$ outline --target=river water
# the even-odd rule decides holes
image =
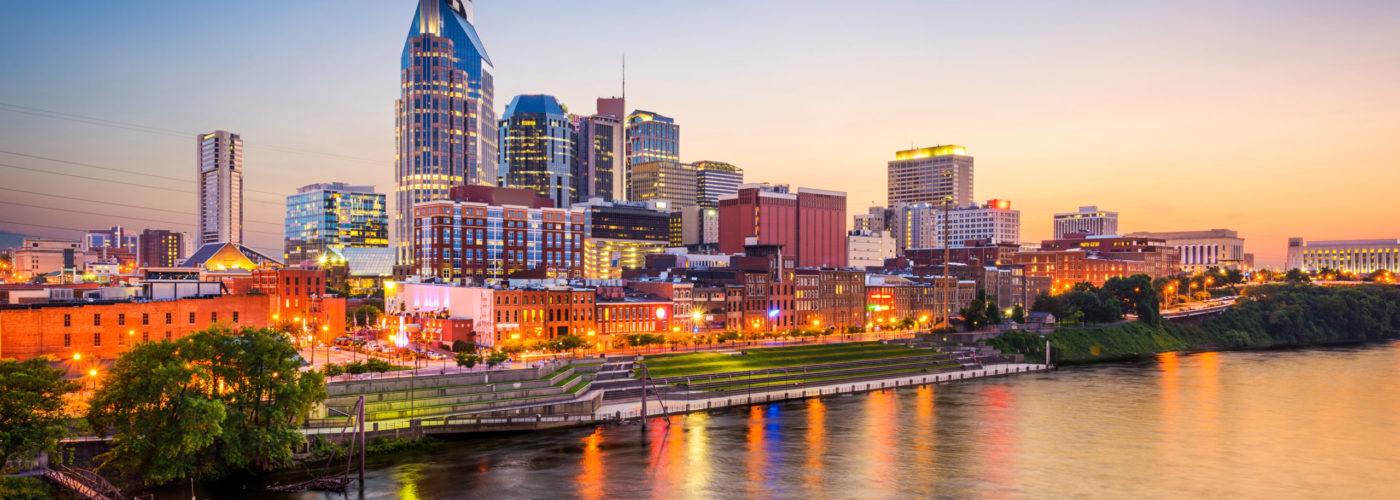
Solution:
[[[430,451],[372,458],[365,498],[756,498],[1400,498],[1400,342],[1346,348],[1162,355],[1150,361],[1065,368],[1055,372],[732,409],[653,420],[645,429],[638,425],[570,429],[443,442]],[[228,482],[197,485],[199,498],[345,498],[321,493],[275,495],[243,490]],[[157,498],[191,498],[188,488],[159,491]]]

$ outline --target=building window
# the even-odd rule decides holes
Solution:
[[[101,326],[101,323],[100,314],[94,314],[93,317],[93,325],[96,326]]]
[[[239,323],[239,312],[235,311],[233,312],[232,313],[232,323],[235,324]]]
[[[142,325],[148,325],[149,323],[149,314],[147,313],[143,313],[142,316]]]
[[[119,313],[118,318],[118,326],[125,326],[125,314],[123,313]]]
[[[172,324],[173,320],[173,314],[168,312],[165,315],[165,324],[169,325]]]
[[[71,325],[71,314],[64,314],[63,317],[63,326],[68,327],[72,326]]]
[[[191,324],[195,324],[196,322],[196,313],[194,312],[190,312],[188,316],[189,322]]]
[[[63,333],[63,346],[66,348],[71,347],[71,333]]]
[[[168,329],[165,333],[165,338],[166,340],[170,340],[172,338],[171,331],[168,331]]]
[[[217,316],[217,312],[211,312],[211,317],[210,321],[211,323],[216,322],[218,321]]]
[[[148,342],[149,340],[149,332],[142,331],[142,342]]]
[[[93,346],[96,347],[100,347],[101,345],[101,334],[99,331],[98,333],[94,333]]]

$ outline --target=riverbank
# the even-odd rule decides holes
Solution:
[[[1152,324],[1139,322],[1109,326],[1057,330],[1043,338],[1036,334],[1014,331],[988,342],[1006,354],[1021,354],[1030,360],[1044,360],[1044,340],[1050,339],[1052,361],[1057,364],[1089,363],[1135,359],[1166,352],[1195,352],[1211,350],[1255,350],[1348,344],[1400,338],[1400,289],[1388,286],[1366,286],[1335,288],[1301,285],[1265,285],[1248,288],[1235,306],[1216,317],[1197,322]]]

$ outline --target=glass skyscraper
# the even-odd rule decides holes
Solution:
[[[577,134],[566,111],[554,97],[546,95],[521,95],[514,97],[506,109],[499,124],[501,177],[506,187],[529,189],[541,196],[554,200],[554,207],[567,207],[577,200],[575,174]]]
[[[330,248],[363,247],[388,247],[386,204],[386,195],[374,192],[373,186],[350,186],[343,183],[323,183],[301,187],[296,194],[286,197],[285,256],[288,265],[317,260]]]
[[[679,126],[672,118],[648,111],[636,110],[627,116],[627,168],[628,200],[635,199],[631,192],[631,169],[633,165],[656,161],[679,162]]]
[[[394,239],[399,264],[412,264],[412,209],[414,204],[447,198],[450,187],[467,184],[497,184],[497,121],[494,111],[494,68],[473,25],[473,12],[470,0],[420,0],[401,57],[401,96],[396,102],[396,200],[394,220]]]
[[[706,208],[717,208],[719,197],[736,194],[739,186],[743,184],[743,170],[729,163],[703,160],[692,163],[696,171],[696,187],[697,205]]]

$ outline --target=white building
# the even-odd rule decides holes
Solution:
[[[196,136],[197,141],[198,223],[196,228],[199,245],[222,242],[243,245],[243,167],[242,163],[243,143],[239,135],[220,130]]]
[[[885,259],[897,257],[897,244],[895,238],[891,235],[881,231],[855,230],[848,233],[847,240],[847,267],[862,269],[872,266],[883,266]]]
[[[948,209],[947,231],[951,237],[945,239],[944,207],[940,205],[924,204],[897,204],[892,209],[894,217],[890,224],[900,253],[909,248],[927,248],[942,247],[946,239],[951,242],[951,247],[960,247],[970,240],[988,241],[992,243],[1020,243],[1020,230],[1019,211],[1010,209],[1010,202],[1006,200],[990,200],[985,206],[973,203]]]
[[[1225,229],[1213,229],[1206,231],[1163,232],[1136,232],[1125,235],[1131,237],[1145,237],[1165,240],[1165,246],[1176,248],[1179,253],[1181,270],[1189,272],[1202,271],[1210,267],[1218,267],[1240,269],[1248,267],[1246,256],[1244,252],[1244,239],[1239,237],[1236,231]]]
[[[1286,269],[1302,269],[1308,271],[1316,271],[1322,268],[1327,268],[1364,275],[1380,270],[1388,270],[1394,273],[1400,273],[1400,239],[1354,240],[1306,241],[1302,238],[1289,238]]]
[[[1064,239],[1067,234],[1076,233],[1085,233],[1092,236],[1113,235],[1118,234],[1118,212],[1100,211],[1097,206],[1080,206],[1078,212],[1066,213],[1059,213],[1054,215],[1054,240]]]

